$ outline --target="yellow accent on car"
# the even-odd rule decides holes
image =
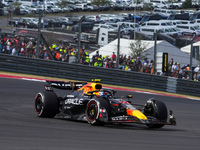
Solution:
[[[147,120],[147,118],[143,113],[138,110],[135,110],[127,109],[127,115],[134,116],[139,119],[146,120]]]
[[[138,110],[133,110],[133,114],[132,112],[133,116],[135,116],[139,119],[147,120],[147,118],[143,113]]]
[[[133,96],[132,95],[128,95],[128,98],[132,98]]]
[[[88,94],[87,93],[87,92],[92,91],[94,91],[102,89],[102,84],[98,83],[89,83],[85,85],[79,89],[78,88],[78,92],[80,90],[84,90],[84,93]]]
[[[101,82],[101,79],[92,79],[93,82]]]

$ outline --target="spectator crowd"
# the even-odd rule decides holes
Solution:
[[[42,59],[49,60],[50,58],[49,51],[54,60],[68,62],[76,62],[85,65],[108,68],[119,69],[127,71],[135,71],[145,73],[153,74],[154,65],[154,61],[152,60],[149,61],[147,58],[142,59],[142,60],[138,57],[132,58],[134,57],[124,55],[120,55],[119,60],[119,66],[117,66],[117,55],[113,52],[111,56],[106,56],[99,55],[99,51],[96,51],[96,54],[89,58],[89,54],[84,49],[80,49],[79,57],[78,54],[78,49],[72,46],[67,46],[62,44],[58,45],[54,43],[47,49],[44,44],[39,44],[39,52],[36,51],[37,47],[37,41],[32,38],[23,38],[23,39],[18,36],[13,37],[9,37],[6,35],[1,35],[0,40],[0,53],[4,53],[7,54],[27,57],[36,58],[36,57]],[[191,71],[189,64],[181,66],[178,62],[174,62],[173,58],[169,61],[168,68],[168,73],[162,73],[159,75],[165,75],[173,77],[185,79],[189,79]],[[193,71],[192,69],[193,75],[193,79],[198,82],[199,78],[199,64]],[[76,58],[80,58],[79,62]]]

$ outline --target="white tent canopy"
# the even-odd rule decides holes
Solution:
[[[181,52],[182,51],[190,55],[191,49],[191,45],[191,44],[184,47],[181,48]],[[200,46],[200,42],[195,42],[197,43],[193,43],[193,46]]]
[[[109,56],[111,57],[114,51],[117,56],[117,51],[118,39],[117,39],[113,41],[97,50],[91,53],[90,54],[90,58],[92,58],[92,56],[96,54],[96,51],[99,51],[99,55],[106,56],[104,55]],[[129,49],[130,43],[135,42],[135,40],[121,39],[120,40],[120,52],[118,53],[128,56],[130,55],[130,47]],[[146,50],[147,50],[152,47],[154,47],[154,41],[150,41],[142,40],[142,44],[143,42],[146,46]],[[157,43],[159,43],[162,41],[157,41]]]
[[[157,52],[169,53],[168,54],[168,60],[169,62],[172,57],[175,60],[173,61],[180,63],[181,65],[182,66],[190,63],[190,56],[186,53],[182,51],[178,48],[175,46],[171,44],[166,41],[157,41]],[[117,56],[117,51],[118,39],[116,39],[103,47],[89,54],[91,59],[96,53],[96,51],[99,51],[99,55],[106,56],[104,55],[112,57],[111,56],[114,51]],[[144,56],[146,56],[149,61],[154,59],[154,42],[156,41],[149,41],[143,40],[140,42],[144,43],[145,46],[146,44],[146,48],[142,54]],[[120,39],[120,54],[122,54],[128,56],[129,56],[131,51],[129,47],[131,42],[135,42],[135,40],[124,39]],[[192,59],[192,65],[194,66],[198,65],[198,60],[194,59]]]

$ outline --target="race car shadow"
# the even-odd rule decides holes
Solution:
[[[150,128],[145,125],[135,124],[131,124],[119,123],[121,124],[117,123],[119,124],[108,124],[104,125],[104,127],[116,129],[120,129],[124,128],[122,129],[135,130],[142,130],[157,131],[183,131],[185,130],[177,129],[175,125],[174,128],[167,126],[167,125],[161,128]]]
[[[128,123],[114,123],[110,124],[106,124],[102,126],[91,126],[94,127],[101,127],[113,129],[118,129],[133,130],[141,130],[156,131],[185,131],[181,129],[177,129],[177,127],[175,126],[171,126],[167,125],[161,128],[155,129],[157,128],[150,128],[145,125],[140,124]],[[91,127],[90,123],[89,125],[88,122],[81,120],[75,120],[67,118],[56,118],[56,119],[68,121],[76,123],[80,123],[85,125],[88,124],[88,127]]]
[[[83,123],[88,124],[86,121],[80,120],[76,120],[69,118],[56,117],[55,119],[68,121],[71,122]]]

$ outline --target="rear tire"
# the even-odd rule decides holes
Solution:
[[[111,114],[110,104],[109,106],[109,101],[105,98],[95,98],[98,100],[95,100],[93,99],[88,102],[86,109],[86,117],[89,124],[94,125],[101,126],[105,124],[105,122],[100,121],[99,118],[100,110],[100,106],[105,108],[107,112],[109,118]]]
[[[45,91],[41,92],[36,95],[35,102],[35,110],[37,114],[39,117],[52,118],[58,113],[59,107],[59,101],[56,94],[54,92],[48,91]]]

